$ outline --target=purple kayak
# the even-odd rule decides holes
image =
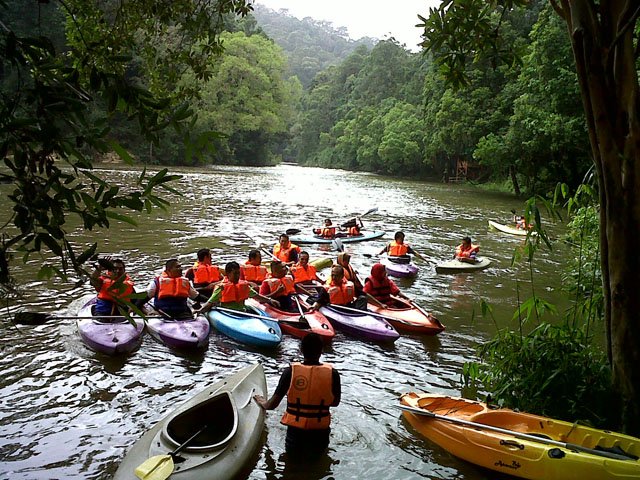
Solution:
[[[77,327],[82,340],[87,346],[96,352],[111,355],[127,354],[138,348],[141,342],[144,328],[144,320],[135,317],[131,321],[124,317],[103,317],[94,315],[93,308],[96,303],[96,297],[93,297],[81,307],[78,313],[78,317],[87,317],[77,319]]]
[[[167,319],[155,317],[147,318],[145,321],[149,332],[153,338],[173,349],[180,350],[192,350],[203,349],[208,345],[208,341],[210,326],[207,319],[203,314],[196,317],[187,319]],[[158,312],[154,312],[156,316]]]
[[[366,311],[359,313],[343,310],[337,305],[320,307],[319,311],[330,320],[334,327],[354,336],[362,339],[381,342],[394,342],[399,338],[399,334],[392,325],[385,320],[379,317],[371,315]]]
[[[380,263],[385,265],[388,275],[401,278],[406,278],[415,277],[418,273],[418,267],[412,263],[410,256],[402,257],[386,257],[382,258]]]

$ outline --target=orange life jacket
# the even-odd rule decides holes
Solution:
[[[321,236],[325,238],[334,238],[336,233],[336,228],[334,227],[325,227],[321,229]]]
[[[184,277],[169,277],[164,271],[161,276],[157,277],[158,290],[157,293],[157,298],[160,299],[168,297],[181,298],[188,298],[190,291],[190,283],[188,279]]]
[[[257,283],[263,282],[267,275],[267,268],[261,265],[251,265],[248,261],[240,266],[242,274],[244,280]]]
[[[225,277],[224,281],[222,285],[223,290],[220,299],[221,303],[238,302],[243,302],[249,298],[251,290],[249,285],[247,281],[243,280],[239,280],[237,284],[232,283]]]
[[[351,236],[357,236],[361,235],[360,228],[357,226],[353,226],[348,229],[348,235]]]
[[[101,288],[97,295],[97,298],[113,302],[117,299],[128,299],[134,293],[134,283],[127,274],[121,282],[117,281],[105,276],[101,276],[102,284]]]
[[[329,280],[327,283],[327,290],[329,294],[330,298],[330,303],[337,305],[345,305],[353,301],[355,297],[355,288],[353,282],[349,281],[343,279],[342,284],[338,286],[333,283],[333,280]]]
[[[299,264],[298,264],[291,268],[294,278],[294,283],[298,283],[316,280],[317,274],[317,270],[313,265],[307,264],[306,269]]]
[[[388,252],[387,252],[389,256],[402,256],[407,254],[408,253],[409,245],[405,243],[399,244],[394,240],[389,245]]]
[[[286,263],[290,261],[290,252],[293,250],[300,252],[300,247],[296,245],[289,242],[288,246],[284,249],[279,243],[274,246],[273,251],[273,255],[281,261]]]
[[[282,285],[285,289],[278,296],[284,296],[289,295],[295,293],[294,280],[289,276],[285,276],[281,278],[269,278],[264,281],[268,285],[270,290],[270,294],[272,294]]]
[[[456,247],[456,257],[463,258],[470,258],[473,253],[477,253],[478,252],[480,247],[476,245],[473,244],[472,243],[468,249],[464,249],[462,244],[461,244]]]
[[[194,279],[194,284],[206,284],[219,281],[222,279],[219,268],[216,266],[209,264],[200,263],[196,261],[193,267]]]
[[[291,365],[292,371],[291,381],[287,395],[287,408],[281,420],[283,424],[306,430],[329,429],[331,418],[329,409],[334,399],[332,391],[333,368],[329,364],[317,365],[305,365],[296,362]]]

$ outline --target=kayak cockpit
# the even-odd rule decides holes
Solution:
[[[168,422],[163,429],[163,436],[171,443],[177,446],[183,443],[205,425],[206,429],[191,442],[185,451],[198,452],[213,450],[222,448],[233,438],[238,429],[238,412],[232,396],[229,391],[225,391],[177,415]]]

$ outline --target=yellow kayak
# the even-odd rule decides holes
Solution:
[[[556,480],[565,479],[593,480],[614,479],[640,479],[640,439],[617,433],[600,430],[549,418],[505,409],[489,409],[485,403],[441,395],[410,393],[402,396],[400,400],[405,418],[419,433],[459,458],[489,469],[526,479]]]

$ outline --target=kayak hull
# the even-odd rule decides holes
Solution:
[[[519,236],[527,236],[528,232],[533,236],[537,235],[537,232],[532,232],[528,230],[519,229],[511,226],[505,225],[489,220],[488,223],[490,227],[503,233]]]
[[[207,430],[197,437],[178,454],[186,460],[176,463],[170,478],[180,480],[199,480],[209,478],[224,480],[237,478],[240,473],[251,469],[261,445],[265,414],[263,409],[252,400],[255,394],[267,396],[266,382],[262,366],[257,364],[245,368],[215,383],[186,401],[161,420],[138,440],[124,458],[115,475],[114,480],[137,480],[135,469],[149,458],[158,455],[167,455],[203,427],[208,426]]]
[[[339,239],[341,243],[353,243],[373,240],[381,237],[386,233],[383,231],[363,231],[361,236],[352,236],[336,237],[336,239],[323,238],[323,237],[315,235],[303,235],[299,234],[290,236],[290,241],[295,244],[331,244],[334,240]]]
[[[282,339],[282,333],[277,320],[273,319],[263,311],[247,305],[248,313],[255,315],[260,315],[265,318],[257,318],[248,316],[239,311],[234,313],[213,309],[209,311],[206,315],[212,327],[221,333],[241,343],[255,347],[268,348],[274,348],[278,346]]]
[[[415,307],[406,301],[398,297],[393,297],[393,305],[389,305],[385,308],[370,303],[368,309],[372,311],[389,317],[388,322],[392,325],[399,331],[416,334],[431,335],[435,335],[445,330],[444,325],[430,313]]]
[[[306,320],[300,321],[300,313],[292,313],[278,309],[268,304],[263,304],[253,299],[248,299],[245,303],[254,308],[265,312],[270,317],[278,320],[282,332],[299,338],[303,338],[310,333],[317,333],[325,343],[330,343],[335,335],[334,328],[325,316],[319,312],[305,312],[304,317]]]
[[[145,319],[146,326],[148,331],[153,338],[171,348],[177,350],[201,350],[208,346],[210,327],[206,318],[202,315],[199,315],[194,318],[182,319],[168,319],[153,317]],[[149,315],[157,315],[157,311],[150,309]]]
[[[545,439],[593,449],[597,446],[610,448],[616,445],[629,454],[640,456],[640,439],[612,432],[599,430],[571,423],[506,409],[490,409],[484,403],[440,395],[411,393],[401,396],[401,404],[421,409],[455,420],[470,421],[533,436],[531,440],[511,435],[404,411],[403,416],[419,433],[457,457],[483,467],[522,478],[553,480],[576,478],[583,480],[597,480],[605,478],[627,479],[640,478],[640,461],[631,459],[619,460],[544,443]]]
[[[478,257],[476,263],[469,263],[460,261],[455,259],[440,263],[436,267],[436,273],[450,274],[465,273],[487,269],[491,264],[491,260],[484,257]]]
[[[386,257],[381,259],[381,263],[385,266],[388,275],[399,278],[412,278],[418,275],[419,268],[408,259],[405,262],[404,259],[398,259],[391,257]]]
[[[138,318],[134,318],[130,321],[124,317],[108,321],[103,321],[93,315],[93,307],[96,303],[96,297],[92,297],[89,301],[82,306],[78,312],[78,316],[86,316],[87,318],[77,320],[77,327],[81,338],[85,345],[97,352],[108,355],[120,355],[130,353],[139,347],[142,340],[144,328],[144,321]]]
[[[314,266],[317,270],[321,270],[330,267],[333,263],[333,259],[329,257],[321,257],[313,260],[309,262],[309,264]]]

